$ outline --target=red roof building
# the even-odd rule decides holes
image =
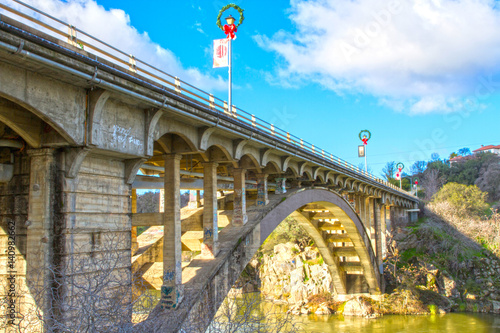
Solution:
[[[474,154],[486,152],[488,152],[500,155],[500,145],[491,145],[483,146],[482,144],[481,148],[479,148],[473,151]]]

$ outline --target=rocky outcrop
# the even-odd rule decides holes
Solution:
[[[264,255],[261,261],[260,271],[261,287],[261,293],[267,298],[284,301],[294,305],[306,303],[309,296],[324,293],[328,294],[333,293],[333,288],[331,276],[318,251],[312,247],[307,247],[302,251],[297,244],[291,243],[285,243],[276,245],[273,253]]]

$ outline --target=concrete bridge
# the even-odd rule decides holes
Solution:
[[[380,294],[384,289],[381,267],[385,249],[385,230],[392,220],[413,218],[418,201],[415,197],[306,142],[214,97],[87,35],[73,26],[65,26],[30,8],[16,9],[0,4],[5,13],[0,16],[0,245],[1,325],[12,328],[19,326],[25,331],[92,330],[112,324],[113,331],[130,329],[134,310],[133,280],[149,280],[147,271],[157,261],[163,278],[150,280],[147,285],[161,290],[161,299],[153,311],[140,319],[134,330],[147,332],[204,331],[227,293],[263,241],[288,216],[295,218],[313,238],[332,275],[334,294],[343,295],[358,293]],[[163,213],[136,214],[136,190],[163,189]],[[203,190],[203,197],[189,209],[180,210],[181,189]],[[143,242],[137,235],[137,226],[157,227],[157,236]],[[186,250],[200,251],[200,255],[183,263],[181,253]]]

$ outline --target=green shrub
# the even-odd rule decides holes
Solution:
[[[466,185],[454,183],[448,183],[441,188],[433,197],[433,202],[436,203],[446,202],[450,204],[452,208],[456,211],[457,215],[464,217],[473,216],[482,216],[489,205],[485,202],[487,193],[481,191],[477,186],[473,185],[468,186]]]

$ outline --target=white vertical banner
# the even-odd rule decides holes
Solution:
[[[224,39],[218,39],[213,41],[213,68],[223,67],[227,67],[229,66],[228,55],[228,39],[226,38]]]

